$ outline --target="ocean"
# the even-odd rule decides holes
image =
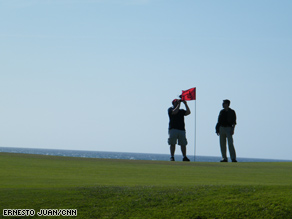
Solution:
[[[7,147],[0,147],[0,152],[14,153],[35,154],[45,155],[52,156],[78,157],[91,158],[114,159],[140,160],[166,161],[169,161],[171,155],[167,154],[160,154],[138,153],[114,152],[94,151],[72,150],[50,149],[25,148]],[[189,160],[197,162],[219,162],[221,159],[221,157],[203,156],[197,156],[189,155]],[[252,158],[242,158],[238,157],[237,160],[239,162],[291,162],[291,160],[268,159]],[[175,161],[182,161],[182,155],[178,153],[175,157]]]

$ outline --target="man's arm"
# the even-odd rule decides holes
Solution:
[[[178,113],[180,108],[180,102],[181,104],[180,100],[179,102],[173,110],[172,113],[172,115],[174,115]]]
[[[234,134],[235,127],[237,123],[236,122],[236,114],[234,110],[233,111],[233,122],[232,126],[231,135],[235,135]]]
[[[220,133],[220,127],[221,123],[220,125],[221,119],[221,112],[222,112],[221,110],[218,117],[218,121],[215,128],[216,129],[216,133],[219,137]]]
[[[185,116],[189,115],[190,113],[191,115],[191,112],[186,101],[183,101],[184,105],[185,103],[186,111]]]
[[[232,126],[231,131],[231,135],[234,135],[235,126],[236,125]]]

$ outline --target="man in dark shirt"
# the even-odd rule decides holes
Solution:
[[[174,158],[175,149],[177,141],[180,146],[181,146],[181,150],[183,155],[183,161],[191,161],[187,158],[186,153],[186,147],[187,143],[186,134],[185,128],[184,117],[185,116],[189,115],[191,113],[186,101],[182,101],[177,99],[172,100],[173,107],[168,108],[169,122],[169,134],[168,143],[170,146],[170,150],[171,156],[170,160],[172,161],[176,160]],[[185,103],[186,110],[180,109],[181,102]]]
[[[219,161],[222,162],[228,162],[227,156],[226,153],[226,139],[227,137],[229,151],[232,162],[237,162],[236,158],[236,154],[233,142],[233,136],[236,123],[236,115],[235,111],[230,108],[230,101],[228,100],[223,100],[223,107],[224,109],[220,111],[217,124],[216,127],[216,134],[221,137],[220,138],[220,142],[221,152],[223,160]]]

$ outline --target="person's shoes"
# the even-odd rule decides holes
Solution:
[[[232,162],[237,162],[237,160],[235,159],[233,159]]]
[[[171,156],[170,161],[175,161],[174,157],[172,157]]]
[[[183,161],[191,161],[186,157],[185,158],[184,156]]]
[[[228,162],[228,160],[226,159],[224,159],[219,162]]]

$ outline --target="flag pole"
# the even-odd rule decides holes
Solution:
[[[195,140],[194,143],[194,162],[196,159],[196,131],[196,87],[186,90],[184,90],[182,91],[182,95],[178,96],[183,100],[186,101],[191,100],[195,100],[195,123],[194,140]]]
[[[194,163],[196,160],[196,100],[194,101],[195,103],[195,126],[194,141]]]

